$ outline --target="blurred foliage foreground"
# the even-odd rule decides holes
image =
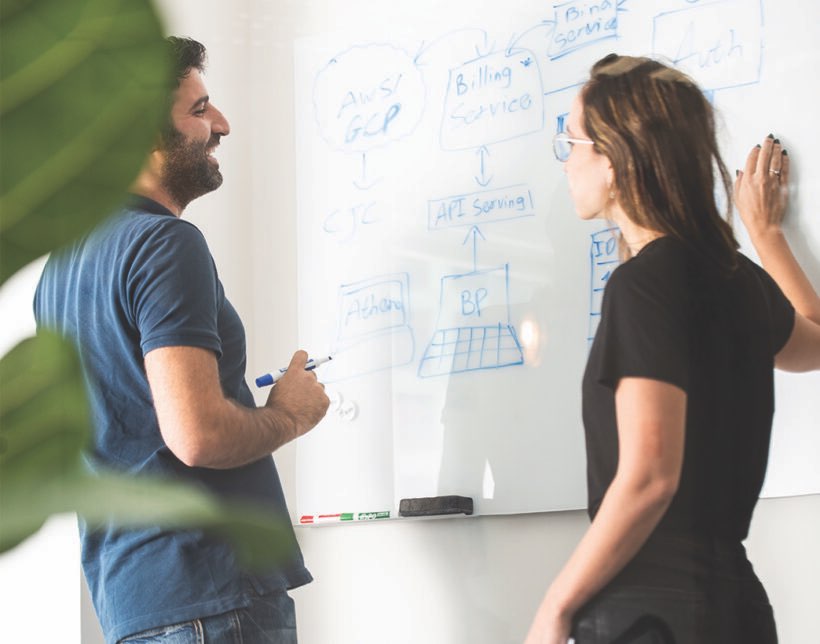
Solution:
[[[153,6],[146,0],[2,0],[0,7],[0,286],[23,266],[83,234],[118,206],[146,157],[167,108],[167,94],[171,81],[162,27]],[[0,553],[7,551],[38,530],[51,513],[76,512],[93,526],[111,522],[121,526],[159,525],[171,528],[198,526],[232,539],[241,560],[248,565],[268,565],[284,555],[283,525],[250,508],[227,507],[203,491],[178,483],[123,476],[115,473],[91,475],[82,457],[91,444],[90,416],[79,359],[73,347],[53,334],[42,333],[22,341],[0,360]]]

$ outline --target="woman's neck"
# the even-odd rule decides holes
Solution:
[[[662,232],[642,227],[636,224],[626,216],[620,208],[615,208],[612,214],[614,223],[617,225],[621,233],[624,243],[629,250],[631,256],[637,255],[644,246],[658,238],[664,236]]]

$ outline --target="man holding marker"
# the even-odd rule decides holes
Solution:
[[[279,381],[285,374],[288,370],[288,367],[284,367],[273,373],[268,373],[256,378],[255,382],[258,387],[262,387],[272,385]],[[326,356],[315,359],[311,358],[305,364],[304,369],[308,371],[312,371],[323,364],[333,359],[332,356]]]
[[[167,40],[177,75],[168,121],[132,188],[133,194],[123,208],[79,242],[49,258],[34,299],[38,326],[57,330],[78,344],[87,378],[95,430],[94,464],[139,474],[143,473],[193,482],[230,501],[252,501],[289,523],[287,508],[271,452],[313,428],[325,414],[329,401],[313,370],[306,369],[307,354],[298,350],[262,407],[257,408],[245,380],[245,333],[238,315],[225,296],[205,239],[197,228],[179,218],[190,201],[219,187],[223,179],[213,152],[230,130],[227,120],[210,101],[203,80],[205,48],[194,40],[171,38]],[[81,525],[83,567],[107,642],[169,642],[233,641],[293,644],[296,640],[294,604],[286,591],[312,581],[292,534],[293,555],[278,569],[254,573],[240,569],[230,545],[199,531],[88,529]]]

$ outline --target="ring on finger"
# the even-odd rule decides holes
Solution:
[[[769,173],[778,176],[780,176],[781,172],[780,170],[773,169],[769,169]]]

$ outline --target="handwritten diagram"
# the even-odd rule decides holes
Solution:
[[[412,134],[420,119],[424,108],[424,84],[420,72],[406,52],[389,44],[355,45],[333,57],[316,75],[313,95],[317,125],[321,134],[330,145],[345,152],[365,153]]]
[[[373,277],[359,282],[340,285],[338,296],[338,322],[336,338],[332,350],[332,354],[345,359],[337,359],[331,368],[325,369],[324,378],[329,382],[404,365],[411,361],[415,353],[413,332],[408,323],[410,290],[409,276],[405,273]]]
[[[558,59],[591,44],[618,37],[618,17],[619,7],[626,4],[625,0],[601,0],[593,2],[574,0],[554,5],[553,29],[551,35],[547,55],[550,60]]]
[[[540,131],[544,126],[543,93],[539,71],[535,56],[528,52],[515,53],[499,52],[468,61],[450,70],[441,125],[441,147],[446,150],[470,150]]]
[[[607,283],[612,272],[620,263],[618,251],[618,228],[608,228],[592,234],[590,249],[590,304],[589,308],[590,314],[588,340],[591,343],[595,336],[600,319],[603,295]]]
[[[427,197],[426,228],[432,234],[460,227],[484,226],[539,216],[536,191],[531,183],[500,181],[494,160],[502,155],[504,146],[523,140],[540,141],[547,121],[547,97],[564,92],[563,106],[571,97],[563,74],[550,71],[591,47],[599,47],[621,34],[633,5],[629,0],[572,0],[554,3],[540,23],[494,40],[486,30],[457,29],[412,45],[375,42],[351,45],[336,52],[316,71],[311,98],[317,131],[330,148],[341,155],[354,198],[323,213],[320,230],[339,244],[347,244],[354,254],[364,230],[382,225],[381,237],[389,237],[394,213],[379,185],[385,178],[385,166],[379,162],[379,155],[389,156],[408,137],[426,138],[425,129],[438,120],[438,154],[457,154],[470,171],[449,186],[456,191]],[[653,54],[679,65],[711,92],[758,81],[762,62],[762,12],[759,0],[725,0],[710,3],[674,2],[652,16],[649,26]],[[422,357],[414,355],[409,310],[401,326],[389,332],[407,334],[392,360],[375,359],[366,373],[418,360],[418,376],[474,370],[473,362],[446,361],[449,349],[463,346],[469,325],[443,328],[439,321]],[[590,276],[589,335],[595,334],[598,296],[603,288],[595,262]],[[498,324],[488,325],[512,350],[521,350],[507,309]],[[446,306],[445,286],[471,275],[473,280],[492,274],[479,271],[475,259],[472,273],[447,273],[441,277],[440,307]],[[473,36],[474,47],[460,54],[447,43],[462,42],[467,34]],[[343,332],[337,339],[339,351],[354,346]],[[510,263],[504,262],[507,279],[504,291],[507,297],[516,284],[509,281]],[[565,111],[555,114],[556,132],[564,130]],[[477,227],[477,233],[490,246],[492,235]],[[519,358],[496,361],[505,365],[522,364]],[[602,247],[600,240],[592,239],[593,256]],[[457,191],[472,178],[474,189]],[[349,294],[342,285],[340,299],[346,302]],[[617,261],[607,246],[606,261]],[[421,213],[409,214],[422,226]],[[339,319],[339,329],[346,329],[348,320]],[[432,368],[433,353],[437,352],[438,367]],[[420,292],[432,293],[429,282]],[[407,288],[410,276],[405,273],[403,285]],[[468,334],[476,342],[476,330]]]
[[[458,275],[449,275],[442,278],[439,315],[435,334],[428,345],[420,364],[418,374],[422,377],[518,365],[523,363],[522,349],[509,318],[509,280],[508,265],[502,267]]]
[[[428,229],[432,231],[458,226],[473,226],[523,217],[531,217],[535,215],[535,207],[532,191],[523,185],[475,192],[431,200],[428,205]]]
[[[716,105],[762,81],[766,68],[763,0],[554,0],[509,11],[444,3],[437,14],[373,30],[366,19],[354,33],[320,34],[296,41],[295,61],[300,343],[315,352],[335,354],[320,376],[333,387],[334,405],[321,430],[300,443],[301,453],[322,454],[323,470],[311,476],[300,493],[300,512],[307,514],[382,509],[397,498],[457,494],[473,495],[480,513],[580,507],[584,504],[583,445],[577,425],[583,363],[598,327],[604,289],[618,261],[618,231],[608,223],[580,222],[573,211],[562,166],[552,158],[551,137],[565,129],[567,113],[593,62],[612,52],[652,56],[679,66],[698,83]],[[497,435],[509,415],[515,442]],[[520,463],[531,454],[539,456],[522,480]],[[371,9],[389,23],[388,6]],[[344,463],[361,463],[355,477]],[[352,497],[363,499],[357,508],[343,502]],[[494,485],[480,485],[489,470]]]
[[[703,90],[712,91],[719,89],[738,87],[759,81],[762,61],[762,9],[759,0],[726,0],[722,2],[698,4],[674,11],[659,14],[654,18],[652,40],[654,53],[667,59],[697,80]]]

